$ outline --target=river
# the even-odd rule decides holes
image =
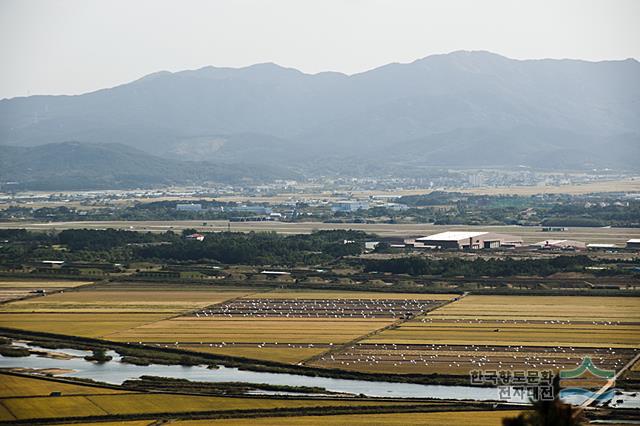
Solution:
[[[221,366],[215,370],[202,366],[156,365],[141,366],[120,362],[121,358],[114,350],[106,353],[114,358],[110,362],[100,363],[88,361],[82,358],[92,352],[68,349],[59,349],[51,350],[25,344],[20,344],[33,350],[67,354],[67,358],[56,358],[49,356],[32,354],[26,357],[8,357],[0,356],[0,368],[59,369],[73,371],[57,374],[61,377],[73,377],[90,379],[101,382],[119,385],[128,380],[136,379],[144,375],[165,377],[205,382],[242,382],[256,384],[320,387],[332,392],[348,393],[357,395],[362,394],[371,397],[404,398],[425,398],[453,400],[492,401],[501,401],[498,388],[467,386],[430,385],[377,381],[370,381],[307,376],[294,374],[259,372]],[[614,406],[628,408],[640,408],[640,398],[636,394],[624,393],[614,398],[620,401]],[[517,403],[527,403],[527,397],[513,397],[504,402]]]

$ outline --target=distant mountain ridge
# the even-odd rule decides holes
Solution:
[[[214,164],[206,162],[184,161],[161,158],[121,144],[94,144],[74,142],[66,142],[32,147],[0,146],[0,182],[15,182],[11,188],[45,190],[61,189],[72,190],[131,188],[165,185],[190,184],[198,185],[210,182],[249,183],[254,179],[258,182],[280,178],[293,178],[300,177],[291,173],[257,164]]]
[[[260,64],[238,69],[209,67],[173,73],[160,71],[125,85],[76,96],[37,96],[0,100],[0,144],[24,147],[71,141],[99,144],[121,144],[169,159],[261,164],[302,173],[322,173],[321,163],[353,157],[355,162],[409,164],[427,166],[466,167],[501,167],[521,165],[551,169],[608,167],[639,170],[640,147],[640,63],[635,60],[592,62],[576,60],[515,60],[487,52],[458,52],[431,56],[406,64],[394,63],[353,75],[330,72],[311,75],[273,64]],[[342,168],[349,174],[348,161]]]

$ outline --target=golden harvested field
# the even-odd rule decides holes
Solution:
[[[249,344],[238,344],[236,343],[223,346],[218,344],[211,346],[207,344],[199,345],[179,346],[183,349],[199,352],[264,360],[275,361],[285,363],[296,363],[322,353],[329,349],[328,345],[323,345],[315,344],[313,348],[306,345],[296,345],[292,347],[285,344],[281,345],[266,345],[253,343]]]
[[[319,426],[323,425],[366,426],[405,426],[409,425],[422,426],[497,426],[501,425],[503,417],[516,417],[520,411],[461,411],[456,412],[410,413],[372,414],[361,414],[318,416],[276,417],[257,418],[251,419],[251,424],[258,426]],[[202,426],[206,425],[227,426],[243,426],[247,424],[247,419],[221,419],[219,420],[200,420],[178,421],[171,423],[177,426]]]
[[[177,317],[138,327],[109,336],[109,340],[162,343],[219,343],[223,342],[252,343],[304,343],[308,344],[321,343],[343,343],[392,323],[391,319],[369,319],[363,320],[353,319],[309,318],[273,318]]]
[[[411,403],[346,400],[309,400],[252,398],[216,397],[169,394],[154,394],[135,394],[45,397],[11,398],[0,399],[0,403],[17,419],[54,418],[111,415],[170,413],[216,411],[272,409],[277,408],[332,407],[396,405],[405,405]]]
[[[78,417],[96,415],[177,412],[248,410],[280,408],[351,406],[405,405],[411,402],[389,402],[346,400],[277,399],[261,398],[220,397],[126,392],[105,388],[64,383],[33,377],[21,377],[0,373],[0,420],[44,418]],[[53,391],[62,392],[62,396],[52,397],[48,395]],[[137,422],[129,422],[131,426],[141,424]]]
[[[77,313],[6,313],[0,312],[0,327],[6,327],[27,330],[88,337],[103,337],[111,333],[118,332],[166,318],[167,314],[154,314],[132,313],[123,314]]]
[[[525,195],[548,194],[565,194],[576,195],[603,192],[635,192],[640,191],[640,179],[635,178],[617,180],[593,182],[589,183],[568,185],[530,186],[489,187],[481,188],[465,189],[464,192],[483,195]]]
[[[140,291],[130,290],[126,291],[120,290],[115,291],[103,290],[89,290],[62,293],[13,303],[3,306],[0,311],[5,312],[97,312],[113,313],[128,312],[163,313],[178,313],[204,307],[247,294],[243,292],[224,291],[182,291],[150,290]]]
[[[62,280],[58,281],[44,280],[0,280],[0,288],[17,288],[36,289],[67,288],[71,288],[89,284],[94,282],[88,281],[68,281]]]
[[[307,364],[311,366],[335,368],[354,371],[396,374],[431,374],[435,373],[446,374],[467,375],[473,370],[486,369],[503,370],[549,370],[572,369],[579,365],[585,356],[589,356],[595,364],[602,368],[617,370],[627,363],[635,354],[634,349],[583,348],[526,346],[472,345],[416,344],[412,345],[398,344],[383,344],[359,343],[325,355]]]
[[[0,280],[0,302],[3,302],[30,296],[37,290],[45,290],[48,292],[54,292],[68,288],[78,287],[83,285],[92,284],[92,282],[82,281],[60,281],[38,280]]]
[[[313,361],[312,366],[392,373],[441,373],[467,375],[472,369],[542,369],[556,370],[578,366],[586,355],[602,368],[617,370],[627,363],[640,350],[640,299],[628,297],[561,297],[539,296],[467,296],[458,301],[413,319]]]
[[[107,415],[108,413],[93,403],[85,396],[63,396],[61,397],[40,397],[18,398],[8,398],[0,400],[0,403],[11,412],[16,419],[47,418],[57,418]]]
[[[125,421],[105,422],[83,423],[57,423],[57,426],[151,426],[155,424],[155,421],[147,420],[143,420],[139,421]]]
[[[435,294],[413,293],[390,293],[382,292],[378,293],[370,292],[338,291],[301,291],[279,290],[269,292],[257,293],[250,296],[250,298],[258,299],[262,298],[267,299],[360,299],[377,300],[381,299],[398,300],[434,300],[443,301],[450,300],[459,295],[453,294]]]
[[[392,324],[400,315],[412,309],[419,313],[439,302],[451,299],[454,295],[320,291],[275,291],[261,292],[247,289],[235,291],[208,286],[190,286],[180,289],[173,285],[110,283],[79,291],[72,291],[8,304],[0,307],[0,326],[29,330],[87,337],[99,337],[116,341],[171,345],[195,351],[292,363],[298,363],[331,349],[331,345],[345,343]],[[244,306],[236,315],[224,313],[213,316],[212,311],[226,312],[226,306]],[[220,304],[231,299],[247,303],[232,303]],[[255,305],[267,311],[255,311]],[[366,315],[370,308],[375,315]]]
[[[386,331],[370,338],[365,342],[408,344],[500,345],[598,347],[617,347],[636,348],[640,343],[640,324],[630,325],[607,325],[587,323],[566,323],[562,324],[536,321],[527,321],[505,322],[501,320],[484,320],[480,321],[468,320],[444,320],[434,319],[426,322],[419,320],[402,324],[399,328]]]
[[[8,303],[0,306],[0,326],[35,331],[39,331],[87,337],[106,337],[112,333],[119,332],[181,314],[181,313],[204,307],[248,294],[248,291],[230,291],[208,286],[190,287],[183,289],[160,284],[153,286],[145,284],[138,286],[134,284],[124,285],[116,283],[50,295]]]
[[[0,398],[27,396],[47,396],[54,391],[58,391],[65,395],[82,395],[105,394],[115,394],[126,393],[123,391],[102,387],[86,386],[28,377],[5,374],[0,374]]]
[[[375,343],[482,345],[522,345],[596,347],[624,347],[631,348],[640,346],[640,298],[622,297],[562,297],[540,296],[469,296],[431,312],[427,315],[404,323],[399,327],[372,337],[368,342]]]
[[[109,339],[128,342],[143,342],[176,346],[186,349],[202,352],[292,363],[296,363],[331,349],[331,345],[345,343],[391,324],[409,309],[408,305],[430,307],[429,301],[446,301],[454,296],[447,295],[355,292],[321,291],[271,291],[262,293],[255,293],[237,299],[232,303],[226,303],[196,311],[187,315],[147,324],[110,335]],[[380,310],[374,313],[378,317],[364,316],[367,309],[373,309],[374,305]],[[389,313],[390,308],[396,310],[396,317]],[[381,302],[386,306],[383,313]],[[396,303],[403,308],[398,310]]]
[[[538,296],[468,296],[458,301],[373,335],[366,339],[313,361],[312,366],[374,372],[397,373],[439,373],[467,375],[473,369],[552,369],[572,368],[580,363],[583,357],[590,356],[602,368],[619,369],[629,361],[640,347],[640,298],[621,297],[560,297]]]
[[[527,319],[550,320],[606,321],[617,321],[636,322],[640,321],[640,298],[632,297],[586,297],[578,296],[574,297],[554,296],[491,296],[473,295],[464,298],[457,302],[446,306],[429,314],[429,317],[444,317],[494,319]]]
[[[6,421],[13,420],[17,419],[8,411],[8,409],[3,406],[1,402],[0,403],[0,421]]]

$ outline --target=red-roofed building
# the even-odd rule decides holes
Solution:
[[[189,240],[193,240],[202,241],[206,238],[205,237],[203,234],[195,233],[193,234],[187,235],[185,238]]]

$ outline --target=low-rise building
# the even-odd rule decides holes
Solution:
[[[179,211],[201,211],[202,209],[202,204],[198,204],[190,203],[188,204],[177,204],[176,206],[176,210]]]
[[[372,251],[376,249],[376,247],[381,243],[378,241],[369,241],[365,242],[365,251]]]
[[[626,247],[627,249],[640,250],[640,239],[629,239],[626,243]]]
[[[205,237],[203,234],[195,233],[193,234],[187,235],[185,238],[188,240],[204,241]]]
[[[546,226],[542,228],[543,233],[544,232],[565,232],[569,230],[570,229],[566,227],[550,226]]]
[[[587,244],[587,249],[592,250],[615,250],[620,249],[620,246],[616,245],[617,244],[601,243],[589,243],[591,244]]]
[[[256,206],[252,205],[248,206],[239,206],[231,208],[231,211],[243,213],[249,213],[259,215],[269,215],[274,212],[271,208],[263,206]]]
[[[331,208],[333,212],[356,212],[359,210],[369,210],[369,203],[364,201],[345,201],[343,202],[337,202],[333,204]]]
[[[441,233],[414,239],[414,246],[418,246],[442,249],[468,249],[472,250],[479,249],[489,249],[503,247],[517,247],[522,245],[524,240],[520,237],[490,232],[447,231]]]
[[[572,240],[545,240],[532,245],[545,250],[586,250],[587,246],[584,242]]]

